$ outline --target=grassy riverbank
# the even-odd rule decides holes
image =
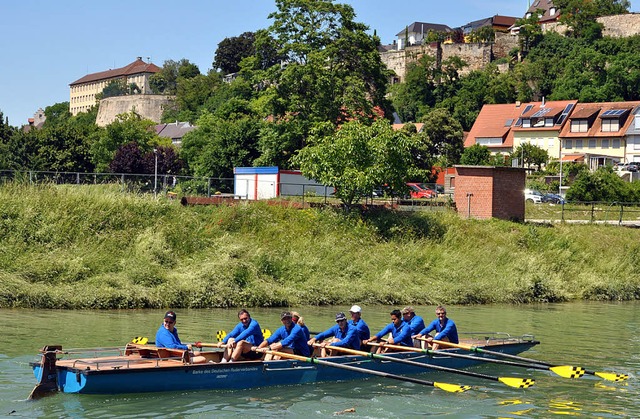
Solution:
[[[178,202],[124,194],[116,188],[100,186],[44,186],[0,185],[0,307],[98,308],[272,306],[368,303],[399,304],[434,304],[517,303],[582,299],[623,300],[640,298],[640,230],[608,226],[584,225],[537,226],[500,221],[468,221],[447,213],[417,214],[376,213],[357,218],[328,210],[294,210],[261,204],[214,207],[181,207]]]

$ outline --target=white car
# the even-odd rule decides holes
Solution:
[[[525,202],[532,202],[536,204],[541,203],[542,203],[543,194],[541,192],[534,190],[529,189],[525,189],[524,193],[525,197]]]

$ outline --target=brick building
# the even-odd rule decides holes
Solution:
[[[455,179],[454,201],[458,212],[462,217],[484,219],[495,218],[520,221],[524,221],[525,211],[524,191],[525,187],[526,170],[521,168],[484,166],[455,166],[457,172]]]

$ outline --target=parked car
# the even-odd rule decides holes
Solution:
[[[413,199],[430,198],[434,198],[437,196],[437,192],[435,190],[428,188],[425,184],[419,183],[409,182],[405,184],[409,187],[410,198]]]
[[[640,163],[631,163],[627,166],[626,170],[630,172],[638,172],[639,165],[638,167],[638,164]]]
[[[543,194],[537,190],[525,189],[524,194],[525,192],[525,201],[535,203],[535,204],[542,203]]]
[[[547,203],[559,204],[563,204],[566,203],[565,199],[561,196],[557,194],[551,193],[546,193],[548,194],[544,194],[542,198],[542,202]]]

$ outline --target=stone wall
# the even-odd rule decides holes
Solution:
[[[636,13],[610,16],[601,17],[596,20],[604,25],[603,35],[617,38],[622,37],[628,37],[640,34],[640,14]]]
[[[463,75],[475,70],[483,69],[486,65],[496,59],[507,57],[509,52],[518,45],[518,37],[508,34],[497,33],[495,43],[491,44],[472,43],[460,44],[442,44],[443,60],[453,56],[459,57],[468,64],[461,72]],[[434,42],[430,44],[411,46],[399,51],[393,50],[381,53],[381,59],[390,70],[394,71],[400,82],[404,81],[409,63],[414,62],[424,55],[429,55],[435,57],[437,53],[437,46]]]
[[[161,123],[161,117],[163,112],[166,107],[173,104],[175,97],[166,95],[130,95],[128,96],[111,97],[100,101],[96,124],[99,126],[105,126],[115,121],[117,115],[134,111],[144,118],[149,119],[157,123]]]

